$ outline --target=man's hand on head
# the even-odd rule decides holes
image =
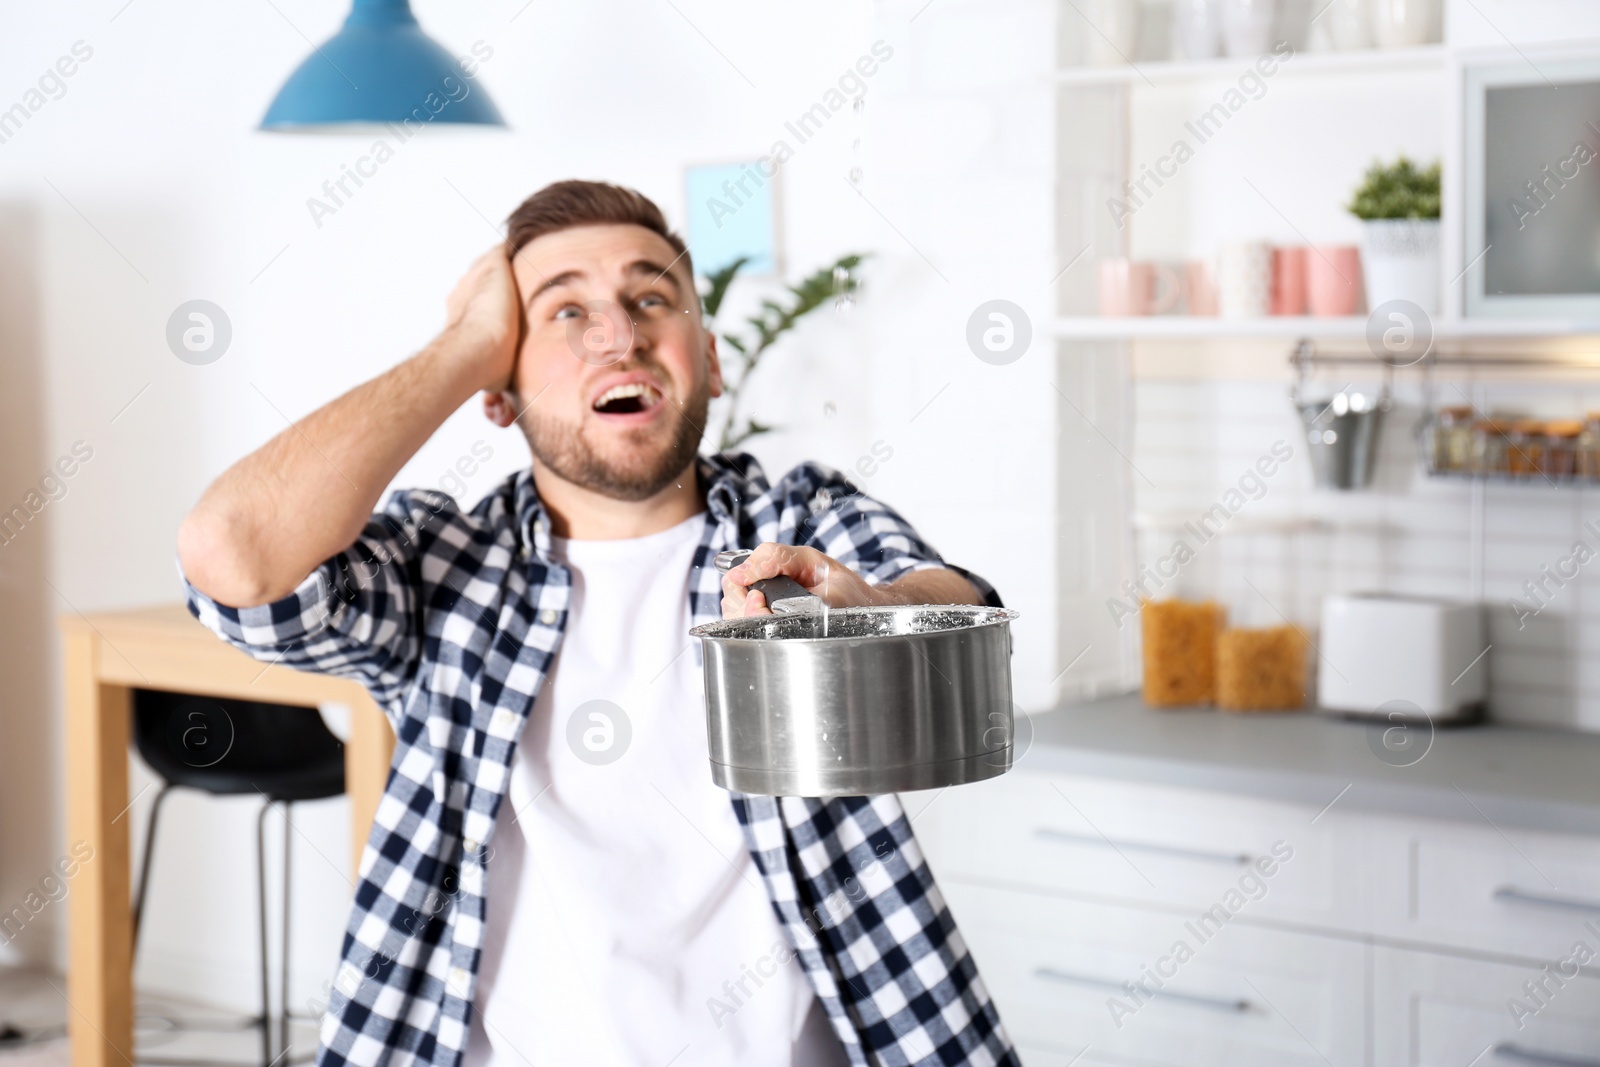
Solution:
[[[724,619],[772,613],[760,591],[749,587],[762,579],[783,576],[791,578],[835,608],[915,604],[984,603],[974,586],[959,574],[944,568],[918,570],[885,585],[872,585],[849,568],[814,548],[767,542],[758,546],[744,562],[728,571],[723,578],[722,610]]]
[[[453,350],[473,367],[481,390],[496,394],[510,385],[523,329],[522,303],[506,250],[503,245],[497,245],[479,257],[457,283],[447,300],[448,323],[444,334],[459,343]]]

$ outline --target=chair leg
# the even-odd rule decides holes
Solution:
[[[290,971],[290,893],[291,827],[290,818],[292,802],[285,800],[282,805],[284,827],[283,832],[283,886],[281,963],[280,982],[280,1032],[279,1047],[286,1052],[290,1046],[290,1010],[289,993]]]
[[[163,802],[173,787],[171,783],[163,781],[162,787],[154,801],[147,823],[145,839],[145,852],[142,862],[133,917],[133,950],[136,955],[142,917],[147,895],[148,884],[153,864],[158,823],[158,819]]]
[[[258,885],[258,918],[260,949],[260,966],[262,1067],[271,1067],[273,1058],[271,1044],[271,1021],[269,995],[266,863],[264,835],[264,827],[267,814],[274,802],[269,799],[261,807],[257,821]]]

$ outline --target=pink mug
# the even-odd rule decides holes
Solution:
[[[1219,315],[1219,300],[1213,269],[1209,263],[1202,261],[1190,261],[1184,265],[1184,285],[1188,314],[1192,316],[1213,317]]]
[[[1277,247],[1272,250],[1272,282],[1270,302],[1270,314],[1276,316],[1300,316],[1306,314],[1307,298],[1307,249],[1302,246],[1290,247]]]
[[[1109,317],[1142,316],[1167,313],[1175,307],[1182,294],[1182,288],[1176,271],[1163,264],[1116,258],[1101,261],[1099,265],[1099,309],[1101,315]]]
[[[1357,314],[1362,300],[1363,284],[1359,247],[1347,245],[1312,246],[1307,256],[1307,291],[1310,314],[1317,317],[1343,317]]]

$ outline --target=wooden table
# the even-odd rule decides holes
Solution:
[[[315,707],[328,701],[351,708],[350,736],[345,748],[347,794],[350,799],[352,867],[355,871],[387,779],[395,739],[385,716],[359,683],[263,664],[230,647],[195,621],[181,604],[135,610],[60,618],[64,643],[66,731],[67,841],[87,841],[95,851],[73,879],[69,896],[69,1028],[73,1067],[127,1067],[134,1062],[129,767],[131,691],[143,688]]]

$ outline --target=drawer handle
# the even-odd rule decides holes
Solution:
[[[1503,903],[1600,913],[1600,901],[1540,895],[1525,892],[1510,886],[1503,886],[1494,891],[1493,898]],[[1589,1061],[1599,1065],[1600,1061]]]
[[[1036,836],[1050,840],[1136,851],[1230,865],[1241,866],[1251,863],[1251,856],[1240,853],[1224,853],[1142,842],[1118,841],[1102,837],[1092,837],[1049,828],[1040,828],[1035,831]]]
[[[1247,1000],[1205,996],[1162,989],[1156,991],[1155,996],[1165,998],[1210,1010],[1231,1013],[1245,1013],[1251,1010],[1251,1005]],[[1035,970],[1035,977],[1066,984],[1080,985],[1125,994],[1125,985],[1106,979],[1072,974],[1047,967],[1040,967]]]
[[[1518,1063],[1540,1065],[1544,1067],[1600,1067],[1600,1059],[1548,1053],[1524,1049],[1516,1045],[1507,1043],[1495,1045],[1493,1051],[1495,1058]]]

